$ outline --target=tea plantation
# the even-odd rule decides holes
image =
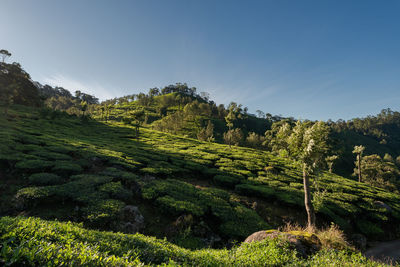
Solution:
[[[0,202],[0,264],[114,266],[168,265],[219,266],[266,266],[289,265],[322,266],[376,265],[350,250],[321,250],[305,260],[280,239],[239,245],[252,232],[280,227],[287,222],[305,223],[305,216],[301,170],[297,163],[287,158],[281,158],[264,151],[200,141],[148,129],[141,129],[140,138],[135,138],[134,127],[113,121],[107,123],[69,115],[65,113],[14,105],[7,116],[0,111]],[[393,193],[332,174],[324,172],[313,178],[314,204],[316,209],[318,226],[322,227],[334,223],[348,234],[361,233],[371,240],[395,238],[400,234],[400,196]],[[137,207],[144,221],[137,233],[126,225],[126,207]]]

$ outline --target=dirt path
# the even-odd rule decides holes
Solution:
[[[365,256],[371,258],[384,261],[389,263],[392,261],[393,263],[397,261],[400,262],[400,240],[394,240],[396,241],[383,242],[378,244],[372,248],[368,249],[365,253]]]

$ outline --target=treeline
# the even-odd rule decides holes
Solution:
[[[39,106],[41,103],[37,88],[32,81],[30,75],[23,69],[19,63],[14,62],[11,64],[6,64],[6,59],[12,55],[6,50],[0,50],[0,57],[3,59],[0,63],[0,102],[3,107],[4,105],[4,112],[7,113],[8,111],[8,107],[13,104],[17,104],[33,106]]]

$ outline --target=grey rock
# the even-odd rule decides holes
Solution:
[[[122,218],[119,229],[123,231],[123,232],[130,233],[134,233],[138,232],[144,228],[145,226],[145,220],[138,207],[132,205],[128,205],[123,208],[122,213]]]
[[[366,250],[367,244],[367,239],[364,235],[360,234],[353,234],[351,237],[351,243],[358,249],[362,251]]]
[[[392,210],[392,208],[388,205],[385,203],[381,201],[375,201],[374,203],[374,207],[380,209],[385,209],[387,213],[388,212],[391,212]]]

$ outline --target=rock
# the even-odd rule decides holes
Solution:
[[[309,233],[300,231],[282,232],[275,230],[270,230],[266,231],[262,231],[256,232],[246,238],[245,243],[249,243],[254,242],[261,241],[268,238],[273,239],[278,238],[282,238],[286,240],[302,257],[308,257],[316,252],[321,249],[321,243],[318,237],[314,234]]]
[[[145,225],[145,221],[143,216],[140,212],[138,207],[136,206],[128,205],[123,208],[122,213],[122,217],[120,225],[119,229],[120,228],[123,232],[130,233],[134,233],[138,232],[142,229],[143,229]]]
[[[353,234],[351,237],[351,243],[358,249],[362,251],[366,250],[367,244],[367,239],[364,235],[360,234]]]
[[[274,233],[269,233],[269,231],[268,231],[262,230],[264,231],[259,231],[252,234],[246,238],[244,242],[247,243],[249,243],[257,241],[261,241],[271,236]]]
[[[390,206],[385,203],[381,201],[375,201],[374,203],[374,207],[380,209],[385,209],[387,213],[388,211],[389,213],[393,210],[392,209]]]

